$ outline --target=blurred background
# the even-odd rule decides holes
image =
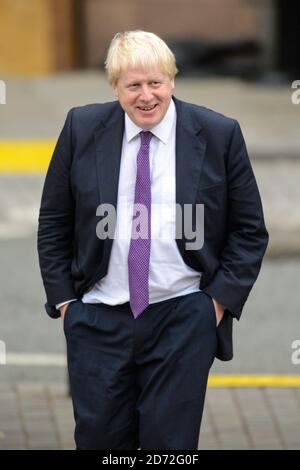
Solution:
[[[295,354],[300,345],[300,209],[300,93],[296,91],[300,84],[300,56],[297,50],[300,34],[300,2],[277,0],[151,0],[0,0],[0,343],[0,448],[72,448],[72,417],[65,361],[65,344],[61,322],[50,319],[44,309],[45,297],[39,271],[36,244],[37,219],[43,182],[54,145],[69,109],[83,104],[114,100],[114,94],[106,82],[102,65],[111,39],[117,31],[142,29],[156,33],[168,43],[176,55],[179,72],[176,82],[175,95],[180,99],[208,107],[238,120],[242,128],[261,194],[270,242],[260,275],[247,302],[240,322],[234,325],[235,358],[229,363],[214,362],[204,418],[202,448],[300,448],[300,354]]]
[[[193,73],[197,76],[209,73],[241,76],[248,79],[260,79],[275,73],[283,76],[292,77],[300,71],[300,57],[297,52],[300,6],[298,1],[270,0],[226,0],[222,2],[215,0],[151,0],[62,0],[0,0],[1,27],[0,38],[1,50],[0,65],[2,73],[17,74],[45,74],[98,67],[102,64],[111,38],[118,31],[136,29],[151,30],[163,37],[175,50],[179,67],[183,75]]]

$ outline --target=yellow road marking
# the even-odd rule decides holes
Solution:
[[[208,382],[208,386],[211,387],[300,387],[300,375],[210,375]]]
[[[0,140],[0,173],[37,173],[44,172],[47,170],[55,145],[55,140]]]

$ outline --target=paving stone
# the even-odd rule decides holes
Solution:
[[[208,388],[198,448],[201,449],[300,449],[299,431],[300,427],[300,391],[296,389],[254,388]],[[5,419],[0,421],[0,449],[75,449],[74,436],[74,422],[71,399],[65,396],[65,390],[63,386],[39,387],[31,387],[28,383],[26,387],[12,386],[4,388],[6,395],[3,401],[0,392],[0,410]],[[7,401],[16,406],[4,414],[2,403]],[[34,399],[39,396],[38,410],[34,410]],[[11,390],[11,400],[7,398]],[[26,399],[22,400],[22,395],[26,395]]]
[[[269,388],[265,390],[265,392],[268,398],[275,418],[277,422],[278,429],[279,429],[286,448],[300,448],[300,408],[298,398],[293,388]]]
[[[235,398],[239,401],[241,413],[243,417],[245,425],[246,426],[254,449],[258,449],[274,447],[281,448],[282,444],[280,437],[277,432],[276,426],[264,399],[261,389],[257,388],[237,388],[235,391]]]
[[[211,388],[207,397],[218,434],[221,449],[244,448],[251,448],[251,443],[250,441],[243,423],[243,419],[237,406],[236,405],[231,389],[219,388]]]

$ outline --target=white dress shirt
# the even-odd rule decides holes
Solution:
[[[151,242],[149,280],[149,302],[153,303],[199,291],[201,273],[191,268],[185,264],[179,251],[175,240],[176,193],[175,160],[176,109],[172,99],[163,120],[151,129],[153,136],[150,142],[150,154],[151,194]],[[118,190],[116,229],[107,274],[88,291],[83,295],[82,302],[87,303],[103,303],[111,305],[121,304],[129,301],[128,261],[136,178],[136,162],[140,144],[140,138],[139,134],[143,129],[137,126],[125,112],[125,130],[123,139]]]

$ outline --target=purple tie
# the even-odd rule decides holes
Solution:
[[[144,209],[140,213],[137,207],[133,215],[137,214],[138,220],[142,220],[142,214],[146,214],[146,219],[134,229],[133,224],[128,260],[129,288],[131,309],[136,319],[146,308],[149,304],[149,267],[151,239],[151,185],[150,174],[149,151],[150,141],[153,135],[150,131],[140,131],[141,141],[141,145],[137,157],[137,168],[134,204],[142,205]],[[141,236],[137,238],[136,233],[139,227],[141,230]]]

